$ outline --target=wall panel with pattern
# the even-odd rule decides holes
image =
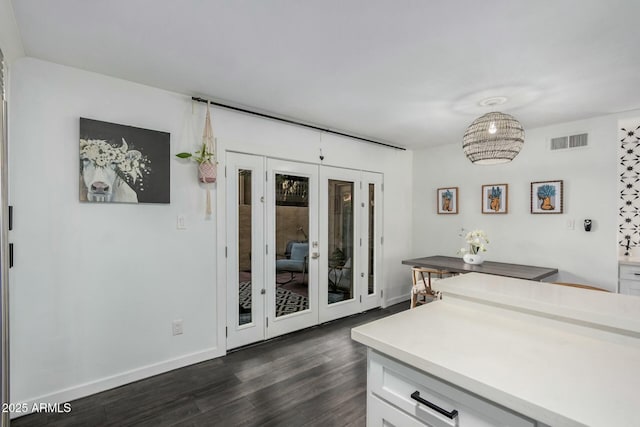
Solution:
[[[621,248],[621,253],[627,256],[631,255],[631,248],[640,247],[640,119],[624,122],[620,128],[619,171],[620,204],[619,209],[619,222],[618,243]]]

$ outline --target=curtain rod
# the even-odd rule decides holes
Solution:
[[[320,127],[292,120],[266,114],[229,105],[207,100],[202,98],[193,96],[192,100],[197,102],[208,103],[212,105],[232,110],[257,116],[296,125],[333,134],[363,141],[399,150],[406,151],[406,148],[401,147],[365,138]]]

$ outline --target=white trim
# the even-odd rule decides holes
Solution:
[[[216,232],[215,241],[217,245],[216,258],[216,293],[217,297],[216,306],[217,314],[216,347],[221,349],[222,355],[225,355],[227,350],[227,339],[226,335],[227,321],[227,288],[226,284],[227,266],[227,258],[225,249],[228,245],[228,238],[226,226],[226,217],[227,205],[226,196],[227,177],[223,174],[219,174],[216,185],[216,206],[214,211],[216,216]],[[215,138],[217,150],[216,154],[219,168],[226,168],[226,155],[227,147],[223,138],[222,142],[217,138]]]
[[[386,308],[388,307],[402,302],[405,301],[409,302],[410,301],[410,297],[407,292],[407,295],[402,295],[388,299],[387,298],[383,298],[382,304],[382,308]]]
[[[16,418],[24,415],[28,415],[35,404],[46,403],[64,403],[68,402],[140,380],[187,366],[219,357],[225,354],[224,348],[218,347],[182,356],[142,367],[67,388],[19,402],[21,404],[25,404],[29,412],[11,413],[11,419]]]

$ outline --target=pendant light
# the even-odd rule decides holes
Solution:
[[[476,119],[472,123],[467,129],[463,138],[463,151],[472,163],[477,164],[494,164],[505,163],[513,160],[520,151],[524,142],[524,130],[522,126],[513,116],[499,112],[490,112]],[[493,105],[487,102],[485,105]]]

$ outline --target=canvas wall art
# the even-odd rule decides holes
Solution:
[[[99,203],[170,203],[170,137],[169,133],[84,118],[80,118],[80,181],[79,185],[80,201]]]
[[[437,214],[458,214],[458,187],[449,187],[447,188],[441,188],[437,189]]]
[[[508,184],[491,184],[491,185],[482,185],[482,214],[504,214],[508,213]]]

